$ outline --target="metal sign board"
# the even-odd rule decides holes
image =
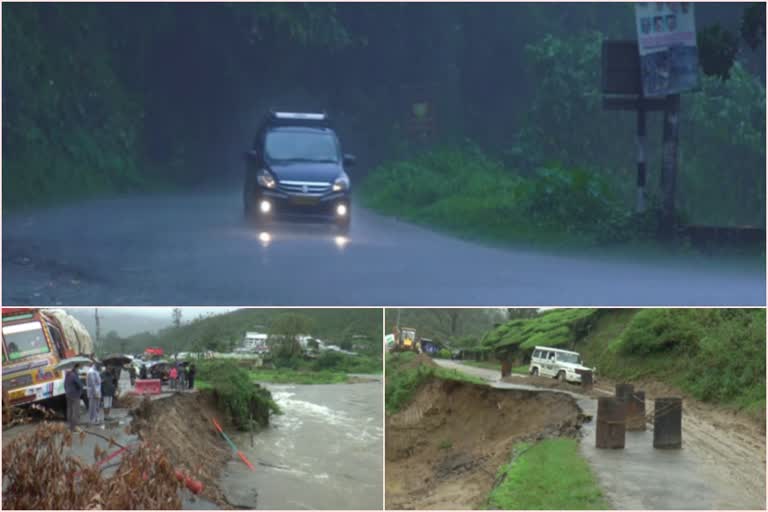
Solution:
[[[605,40],[602,44],[602,94],[628,95],[637,96],[641,95],[640,62],[637,41],[631,40]]]
[[[698,61],[694,12],[694,4],[690,2],[639,2],[635,4],[636,24],[643,91],[646,96],[658,96],[675,94],[694,89],[698,86]]]

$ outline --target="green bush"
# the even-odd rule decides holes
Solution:
[[[457,371],[434,366],[418,365],[414,367],[412,361],[417,357],[417,353],[409,352],[387,354],[386,364],[385,407],[387,412],[391,414],[397,412],[408,403],[420,386],[434,378],[449,380],[457,380],[481,384],[486,383],[482,380]]]
[[[621,211],[609,180],[597,173],[581,169],[569,169],[555,165],[540,168],[527,177],[503,168],[500,163],[490,158],[474,145],[468,143],[461,147],[444,147],[431,150],[409,160],[384,164],[374,169],[362,185],[363,200],[369,206],[380,211],[475,237],[499,240],[537,239],[558,233],[565,233],[588,241],[624,238],[630,231],[624,228],[631,219]]]
[[[267,426],[271,414],[279,413],[280,411],[269,390],[253,382],[249,372],[230,360],[212,360],[198,363],[198,375],[201,380],[205,381],[220,406],[228,415],[233,424],[239,429],[246,430],[252,425],[252,421],[261,426]]]
[[[446,359],[450,359],[452,355],[451,351],[447,349],[443,348],[438,351],[437,356],[439,358]]]

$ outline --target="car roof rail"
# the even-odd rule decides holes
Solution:
[[[282,110],[271,109],[269,115],[269,120],[274,123],[282,123],[291,124],[295,123],[304,124],[319,124],[328,123],[329,117],[326,111],[316,112],[294,112]]]

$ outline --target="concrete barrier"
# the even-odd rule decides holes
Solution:
[[[627,403],[617,398],[609,397],[602,397],[598,399],[597,417],[596,438],[596,447],[600,449],[621,449],[625,448],[626,417]]]
[[[140,379],[135,382],[134,389],[136,393],[141,395],[146,394],[161,394],[161,389],[162,381],[159,379]]]
[[[682,398],[672,397],[668,398],[655,398],[654,423],[654,433],[653,444],[654,448],[665,449],[680,449],[682,445]]]

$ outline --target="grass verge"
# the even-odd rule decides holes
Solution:
[[[485,380],[457,371],[420,363],[415,353],[388,354],[386,360],[387,367],[385,393],[385,407],[388,414],[396,413],[409,402],[418,388],[430,379],[435,378],[468,382],[479,384],[486,384]]]
[[[514,447],[512,461],[500,468],[498,476],[501,481],[490,493],[488,501],[488,509],[527,510],[599,510],[611,508],[598,485],[597,481],[588,464],[579,454],[578,441],[571,439],[548,439],[532,445],[526,444],[519,444]]]

